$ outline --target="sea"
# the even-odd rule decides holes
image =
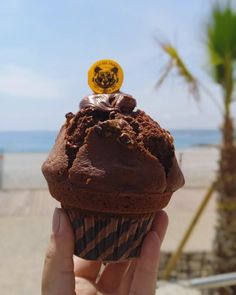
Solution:
[[[10,131],[8,132],[0,132],[0,153],[41,153],[48,152],[52,147],[54,143],[57,133],[56,131]],[[175,147],[177,150],[181,150],[193,147],[200,146],[214,146],[220,144],[221,139],[221,135],[219,130],[192,130],[186,129],[184,130],[170,130],[174,138],[175,142]]]

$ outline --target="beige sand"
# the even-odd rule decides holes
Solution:
[[[40,294],[40,284],[44,255],[46,249],[51,227],[51,218],[54,207],[59,205],[52,199],[45,188],[45,184],[40,172],[40,165],[46,154],[12,154],[5,157],[5,164],[4,185],[7,190],[0,192],[0,235],[1,239],[0,248],[0,286],[1,294],[19,295],[28,294]],[[171,202],[166,210],[170,217],[170,224],[167,235],[163,245],[163,250],[171,250],[175,249],[179,241],[191,219],[205,192],[207,187],[214,177],[214,171],[216,167],[216,161],[218,154],[216,149],[208,148],[190,150],[186,151],[183,156],[183,168],[186,178],[186,187],[174,195]],[[202,250],[210,250],[214,233],[213,227],[215,223],[214,204],[214,199],[212,199],[187,245],[185,251]],[[170,294],[191,295],[198,294],[189,290],[184,293],[180,287],[165,285],[161,286],[157,294],[164,295]],[[34,188],[42,188],[36,190],[28,189],[29,187]],[[24,162],[24,168],[20,165]],[[203,244],[202,237],[205,236]]]
[[[176,284],[163,282],[160,282],[156,293],[158,295],[199,295],[201,294],[200,291],[187,288],[182,287]]]

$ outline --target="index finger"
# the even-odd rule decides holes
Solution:
[[[166,231],[168,222],[167,214],[163,211],[159,211],[156,216],[151,230],[147,235],[144,241],[142,248],[140,257],[137,261],[136,269],[134,273],[134,276],[129,295],[130,294],[134,294],[138,295],[147,294],[154,295],[155,293],[157,276],[159,264],[160,254],[160,247]]]

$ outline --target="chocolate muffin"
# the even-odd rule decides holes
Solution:
[[[95,94],[83,98],[80,104],[80,110],[75,114],[69,112],[66,116],[66,121],[60,131],[55,144],[48,158],[43,165],[42,170],[47,181],[51,195],[60,202],[70,218],[76,236],[75,254],[86,259],[96,260],[111,261],[126,259],[138,256],[143,238],[150,228],[155,212],[165,207],[168,203],[173,193],[184,184],[184,178],[179,168],[176,160],[172,136],[142,110],[135,110],[136,100],[130,95],[119,92],[111,94]]]

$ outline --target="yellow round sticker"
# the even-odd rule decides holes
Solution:
[[[119,90],[122,84],[123,80],[123,71],[119,64],[116,62],[112,60],[100,60],[98,61],[92,65],[88,72],[88,83],[91,89],[96,93],[113,93]]]

